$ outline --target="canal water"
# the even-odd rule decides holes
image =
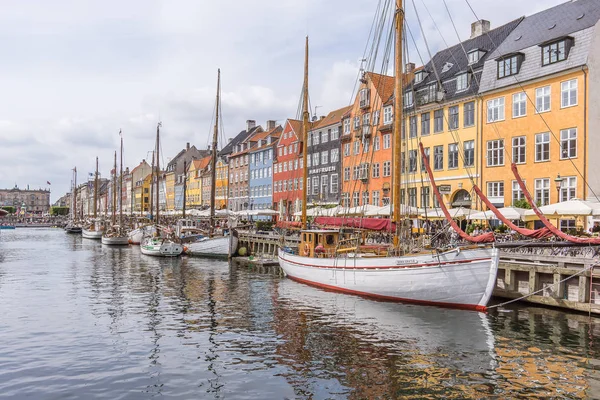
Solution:
[[[155,397],[169,399],[270,399],[523,398],[600,398],[600,320],[588,316],[520,305],[501,308],[488,314],[374,301],[312,288],[269,273],[261,273],[218,261],[188,258],[164,259],[143,256],[137,247],[112,248],[53,229],[19,229],[0,232],[0,398],[65,399],[146,399]]]

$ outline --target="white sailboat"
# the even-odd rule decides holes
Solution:
[[[155,232],[143,238],[140,247],[142,254],[153,256],[168,257],[180,256],[183,253],[184,249],[182,245],[173,241],[168,238],[161,236],[161,233],[169,234],[169,230],[159,226],[160,219],[159,204],[159,194],[158,185],[160,169],[159,164],[160,134],[160,129],[161,123],[159,122],[157,126],[157,130],[155,156],[156,163],[155,164],[156,169],[153,172],[153,182],[156,177],[157,186],[155,202],[156,210],[154,217],[155,227]]]
[[[118,245],[120,246],[129,245],[129,239],[123,228],[123,216],[122,203],[119,207],[119,225],[116,224],[117,191],[116,172],[116,151],[115,153],[115,157],[113,181],[113,193],[112,216],[111,228],[102,235],[102,244],[107,245]],[[121,136],[120,162],[119,194],[122,190],[123,168],[123,141]],[[120,197],[122,199],[121,194]]]
[[[440,253],[434,250],[417,254],[394,256],[362,253],[359,238],[337,230],[306,230],[306,207],[302,207],[301,240],[298,255],[280,248],[278,255],[280,265],[287,277],[297,281],[324,288],[352,294],[367,296],[379,299],[484,311],[493,291],[498,266],[499,254],[497,248],[474,247],[469,249],[457,249]],[[393,220],[398,226],[402,223],[400,199],[401,170],[400,166],[401,150],[400,131],[403,112],[402,79],[402,41],[403,13],[401,0],[396,0],[395,88],[394,105],[394,117],[393,196]],[[303,97],[303,147],[304,167],[303,204],[306,204],[307,178],[307,138],[309,121],[308,100],[308,41],[307,37]],[[398,246],[400,235],[396,230],[394,237],[394,251],[390,254],[400,254]]]
[[[101,240],[104,229],[100,219],[98,218],[97,211],[98,184],[98,157],[96,157],[96,168],[94,182],[94,190],[93,213],[93,219],[90,225],[82,229],[82,237],[88,239]]]
[[[82,228],[77,218],[77,214],[76,210],[77,202],[76,196],[77,188],[77,172],[76,167],[73,170],[73,178],[71,196],[72,196],[71,203],[71,207],[70,214],[71,212],[71,217],[65,228],[66,233],[73,234],[77,234],[82,233]]]
[[[237,249],[237,235],[214,237],[215,225],[215,209],[216,171],[219,121],[220,101],[220,70],[218,70],[218,75],[216,101],[216,109],[214,130],[212,146],[212,153],[210,165],[211,178],[210,217],[210,221],[209,236],[200,240],[186,244],[186,254],[193,256],[220,258],[227,258]]]

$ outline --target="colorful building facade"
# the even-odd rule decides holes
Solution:
[[[303,167],[302,137],[303,127],[302,121],[292,119],[288,119],[285,124],[281,135],[277,143],[274,163],[273,164],[273,205],[275,210],[279,212],[279,220],[292,220],[295,212],[301,211],[302,207]]]
[[[275,127],[275,121],[267,121],[267,130],[257,134],[250,138],[251,146],[249,168],[249,182],[250,210],[271,209],[273,205],[273,163],[275,148],[282,131],[280,126]]]

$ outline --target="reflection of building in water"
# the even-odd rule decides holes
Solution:
[[[494,319],[493,328],[496,334],[496,352],[498,356],[498,366],[495,371],[503,378],[496,380],[498,393],[518,393],[535,398],[546,398],[557,396],[572,398],[589,398],[592,393],[600,394],[598,384],[600,376],[589,366],[589,362],[600,358],[600,351],[593,348],[593,337],[600,336],[600,326],[597,319],[590,319],[586,316],[566,314],[552,310],[535,308],[519,309],[515,308],[498,314]],[[573,348],[587,349],[589,359],[576,355],[582,351],[572,351]]]

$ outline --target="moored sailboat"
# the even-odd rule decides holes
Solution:
[[[102,244],[107,245],[129,245],[129,238],[125,233],[123,227],[123,216],[122,197],[120,194],[119,217],[119,222],[117,226],[116,221],[116,210],[117,204],[116,197],[117,193],[116,166],[116,151],[115,153],[115,157],[113,181],[113,193],[112,216],[112,223],[111,228],[102,235]],[[122,190],[123,168],[123,141],[121,136],[120,162],[119,194]]]
[[[279,262],[287,277],[297,281],[332,290],[382,299],[484,311],[493,291],[499,259],[498,249],[491,247],[473,246],[469,248],[455,248],[448,251],[431,250],[410,254],[404,249],[400,227],[402,223],[400,195],[401,179],[401,147],[400,134],[403,109],[402,82],[402,37],[403,17],[402,0],[397,0],[395,18],[396,33],[395,60],[394,132],[393,155],[393,216],[389,228],[394,231],[393,247],[384,252],[364,251],[361,247],[361,237],[351,231],[319,229],[307,229],[306,206],[302,206],[302,227],[299,255],[283,249],[279,249]],[[307,145],[309,119],[308,102],[308,41],[307,37],[303,97],[303,204],[307,205]]]
[[[73,170],[73,178],[71,196],[71,206],[70,215],[71,213],[70,219],[64,229],[66,233],[73,234],[77,234],[82,233],[82,228],[77,219],[77,214],[76,210],[77,202],[77,171],[76,166]]]
[[[98,190],[98,157],[96,157],[96,169],[94,179],[94,189],[93,212],[93,219],[91,223],[87,227],[82,229],[82,237],[88,239],[101,240],[104,228],[101,222],[98,218],[97,212]]]
[[[209,234],[207,238],[203,238],[194,242],[187,244],[186,254],[194,256],[221,258],[228,258],[237,247],[237,236],[233,235],[217,237],[214,236],[215,228],[215,203],[217,151],[220,102],[220,69],[218,73],[215,122],[212,145],[212,152],[210,164],[211,181],[210,202],[210,221]]]

